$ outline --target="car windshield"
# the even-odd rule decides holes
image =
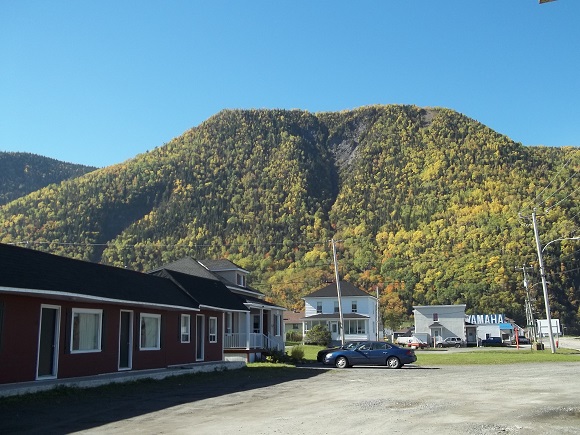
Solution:
[[[349,350],[355,349],[359,343],[360,342],[346,342],[342,347],[342,349]]]

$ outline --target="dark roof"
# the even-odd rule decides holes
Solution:
[[[161,270],[170,270],[186,274],[205,278],[207,279],[218,280],[218,277],[211,272],[197,261],[189,257],[184,257],[184,258],[168,264],[162,266],[149,272],[149,273],[153,273],[157,272]]]
[[[159,276],[171,279],[183,289],[190,296],[199,303],[200,306],[219,309],[224,309],[230,311],[250,311],[240,300],[237,296],[229,291],[226,286],[217,280],[204,278],[171,270],[161,270],[153,273]]]
[[[330,313],[328,314],[318,314],[306,317],[302,317],[301,320],[306,320],[329,319],[340,319],[339,313]],[[366,315],[362,315],[358,313],[343,313],[343,319],[367,319],[370,317]]]
[[[345,281],[340,281],[341,297],[350,296],[373,296],[356,287],[349,282]],[[306,297],[337,297],[337,290],[336,283],[332,283],[305,296]]]
[[[237,270],[241,270],[247,272],[247,271],[229,260],[225,259],[220,259],[216,260],[210,259],[204,259],[198,261],[209,269],[209,270],[214,271]]]
[[[268,302],[262,299],[246,295],[237,294],[237,296],[241,298],[245,303],[251,303],[255,304],[262,305],[274,308],[283,308],[278,305]]]
[[[4,291],[14,291],[10,289],[21,289],[25,291],[36,290],[52,297],[83,297],[111,302],[156,305],[185,308],[198,309],[198,303],[191,297],[169,280],[155,276],[120,268],[72,259],[12,245],[0,244],[0,287],[5,287]]]

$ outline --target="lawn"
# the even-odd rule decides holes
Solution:
[[[444,350],[416,350],[417,360],[416,365],[422,366],[443,365],[474,365],[497,364],[533,363],[544,362],[580,362],[580,352],[576,350],[561,348],[554,354],[548,349],[542,351],[520,350],[499,350],[479,349],[475,348],[470,351],[457,352]],[[304,345],[303,347],[305,360],[309,362],[315,362],[317,352],[325,347],[322,346]]]

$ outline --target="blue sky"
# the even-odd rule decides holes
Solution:
[[[580,0],[561,0],[539,6],[537,0],[332,0],[162,1],[134,0],[113,1],[5,0],[0,3],[0,150],[29,152],[76,163],[98,166],[116,164],[163,144],[225,108],[297,108],[314,112],[344,110],[372,104],[406,104],[447,107],[458,111],[525,145],[580,146]]]

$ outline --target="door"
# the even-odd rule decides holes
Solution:
[[[205,320],[205,315],[197,315],[196,318],[196,360],[201,362],[204,358],[204,345],[205,325],[204,318]]]
[[[118,366],[119,370],[130,370],[132,367],[132,358],[133,336],[133,311],[121,311],[120,314],[119,341],[119,364]]]
[[[57,376],[58,356],[59,331],[60,317],[60,306],[54,306],[42,305],[41,312],[38,351],[37,378],[54,378]]]

